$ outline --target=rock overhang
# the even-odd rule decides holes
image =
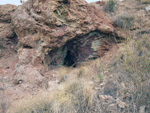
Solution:
[[[63,47],[71,48],[72,47],[73,46],[67,43],[75,44],[75,40],[81,44],[85,44],[81,42],[82,38],[83,38],[85,42],[89,39],[89,34],[96,31],[98,35],[104,34],[106,37],[106,33],[108,35],[117,34],[115,31],[114,27],[111,25],[110,21],[101,10],[97,9],[93,6],[90,6],[86,1],[82,0],[29,0],[23,4],[16,9],[12,16],[12,22],[14,30],[18,37],[19,43],[21,43],[23,47],[28,47],[34,50],[35,50],[35,54],[33,56],[33,63],[39,57],[42,61],[45,60],[47,55],[51,53],[50,57],[51,56],[53,56],[53,51],[58,50]],[[94,41],[97,37],[97,36],[90,38]],[[71,52],[68,54],[72,54],[71,49],[67,49],[67,51]],[[95,44],[90,43],[90,48]],[[83,49],[84,51],[89,49],[87,47]],[[97,40],[96,44],[98,45],[97,42],[101,42]],[[84,53],[86,57],[86,52],[84,52]],[[91,55],[90,55],[92,57],[96,57]],[[67,57],[65,56],[64,60]],[[99,38],[100,40],[100,35]],[[62,63],[65,64],[67,63]]]

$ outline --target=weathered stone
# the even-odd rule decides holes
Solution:
[[[20,48],[18,51],[18,56],[19,64],[27,64],[33,61],[32,60],[32,59],[35,53],[36,52],[32,49],[30,49],[24,48],[26,49]]]
[[[117,113],[117,108],[116,104],[110,104],[107,108],[107,112],[113,113]]]
[[[19,81],[19,80],[23,81],[22,84],[19,85],[24,85],[22,86],[27,88],[40,87],[38,86],[42,85],[43,79],[44,79],[42,75],[38,72],[36,68],[31,65],[22,65],[16,68],[16,73],[13,77],[14,81],[17,81],[15,80]]]
[[[102,38],[103,37],[99,37],[99,39],[88,36],[91,32],[95,31],[102,36],[105,33],[110,34],[115,31],[109,20],[104,14],[101,10],[97,9],[93,6],[89,6],[84,0],[71,0],[67,1],[59,0],[41,0],[43,1],[35,0],[29,0],[29,1],[18,7],[16,11],[13,13],[12,20],[13,25],[15,33],[17,34],[19,41],[23,46],[28,46],[35,49],[36,51],[35,56],[35,60],[37,56],[38,58],[43,57],[44,60],[47,53],[52,58],[48,59],[50,63],[51,64],[59,64],[61,65],[65,63],[64,60],[67,56],[67,52],[69,51],[72,53],[76,53],[73,55],[78,54],[78,55],[81,53],[76,52],[72,52],[73,50],[70,51],[71,47],[78,48],[80,48],[82,44],[86,44],[85,48],[79,49],[75,51],[79,51],[83,53],[82,49],[87,50],[91,48],[91,45],[92,41],[96,40],[101,43],[100,38]],[[88,53],[84,52],[84,56],[80,55],[85,59],[90,56],[94,57],[98,54],[96,53],[93,54],[97,54],[96,55],[90,54],[91,50],[89,50],[89,52]],[[99,49],[97,45],[97,47],[93,49]],[[88,44],[85,43],[89,40]],[[94,39],[88,39],[89,37]],[[72,42],[73,39],[76,40]],[[69,41],[71,44],[68,44]],[[63,47],[67,47],[68,48],[63,48]],[[71,64],[67,64],[65,65],[69,65]],[[75,59],[77,58],[72,58]]]
[[[150,6],[146,6],[148,7],[145,7],[145,9],[148,13],[150,10]]]
[[[116,101],[117,105],[121,108],[125,108],[126,107],[126,103],[121,101],[122,100],[118,99]]]
[[[47,56],[46,54],[46,62],[49,64],[47,65],[59,66],[63,65],[70,66],[75,66],[79,63],[90,59],[94,59],[103,56],[106,51],[108,51],[112,44],[113,40],[112,41],[111,36],[106,35],[101,32],[100,32],[95,31],[91,32],[87,35],[80,37],[76,37],[76,38],[72,40],[67,42],[65,45],[60,48],[49,52]]]
[[[145,108],[146,110],[146,106],[144,105],[145,106],[141,106],[139,112],[140,113],[146,113]]]
[[[3,38],[10,38],[14,36],[14,33],[12,29],[11,24],[5,23],[0,23],[0,39]]]
[[[99,98],[102,99],[100,100],[104,102],[107,101],[111,101],[111,102],[115,101],[113,97],[109,95],[99,95]]]
[[[10,38],[14,36],[14,34],[11,24],[11,16],[14,11],[15,11],[16,7],[17,6],[11,5],[0,5],[0,39],[3,38]]]
[[[6,4],[8,5],[0,5],[0,22],[4,22],[9,23],[11,22],[11,16],[14,11],[15,11],[16,7],[15,5],[10,5]]]

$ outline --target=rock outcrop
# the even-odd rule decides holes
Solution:
[[[112,36],[108,36],[116,33],[109,20],[102,11],[97,9],[93,6],[89,6],[87,2],[83,0],[28,0],[27,2],[17,8],[17,9],[13,14],[12,18],[12,22],[14,30],[18,37],[19,41],[24,48],[28,48],[35,50],[35,53],[32,60],[34,62],[39,61],[48,63],[50,65],[60,65],[64,64],[69,66],[74,64],[77,61],[82,61],[89,58],[94,58],[98,56],[102,55],[103,52],[98,51],[101,50],[108,50],[109,46],[105,47],[111,43],[106,40],[110,40]],[[69,61],[65,61],[65,59],[70,59]],[[101,49],[101,45],[105,45]],[[106,45],[103,43],[107,43]]]
[[[11,5],[7,4],[8,5],[0,5],[0,22],[9,23],[11,23],[11,16],[14,11],[15,11],[16,7],[15,5]]]
[[[13,31],[11,24],[11,16],[14,11],[15,11],[16,7],[17,6],[11,5],[0,5],[0,39],[3,38],[8,38],[13,37],[14,34]]]
[[[83,0],[28,0],[28,1],[19,6],[9,5],[0,5],[0,76],[3,75],[6,80],[5,84],[8,88],[6,93],[7,97],[11,97],[12,101],[22,97],[25,93],[34,92],[38,92],[40,88],[43,89],[51,89],[55,88],[54,84],[56,84],[57,78],[54,70],[47,66],[59,66],[63,65],[68,66],[75,66],[79,63],[85,61],[89,59],[95,59],[100,56],[104,55],[105,52],[109,50],[114,42],[113,40],[116,33],[114,28],[111,24],[110,21],[101,10],[89,5],[88,3]],[[1,87],[3,83],[0,82]],[[16,86],[14,87],[9,87],[11,86]],[[11,83],[8,81],[12,81]]]
[[[11,22],[11,16],[14,11],[15,11],[16,7],[17,6],[11,5],[0,5],[0,58],[7,54],[12,54],[8,52],[13,51],[7,48],[14,48],[15,43],[17,42],[17,38],[16,35],[13,30]]]

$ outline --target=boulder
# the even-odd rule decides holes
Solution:
[[[111,46],[112,41],[113,37],[118,35],[111,23],[102,10],[93,6],[88,4],[86,1],[82,0],[42,0],[28,0],[28,1],[17,7],[16,11],[13,13],[12,18],[13,29],[18,37],[19,42],[23,47],[27,47],[35,50],[35,55],[34,53],[32,61],[35,62],[40,61],[38,62],[46,64],[50,65],[64,65],[71,66],[77,62],[84,61],[88,59],[94,59],[103,55],[107,51],[108,51]]]
[[[145,111],[146,107],[145,105],[144,105],[140,107],[139,113],[146,113],[146,109]]]
[[[31,65],[23,65],[16,67],[16,71],[13,77],[13,83],[14,85],[18,85],[21,84],[21,87],[26,88],[24,89],[29,88],[33,89],[31,88],[35,87],[41,87],[39,86],[43,84],[42,83],[44,80],[44,78],[39,72],[36,68]]]
[[[119,107],[124,109],[127,105],[125,105],[127,104],[119,99],[117,99],[116,102]]]
[[[7,4],[8,5],[0,5],[0,22],[4,22],[9,23],[11,22],[11,16],[14,11],[15,11],[16,7],[15,5],[11,5]]]
[[[14,36],[14,34],[11,24],[11,16],[14,11],[15,11],[16,7],[17,6],[11,5],[0,5],[0,39],[3,38],[10,38]]]
[[[148,13],[150,10],[150,5],[146,7],[145,8],[145,9]]]
[[[91,32],[97,32],[98,36],[96,36],[97,38],[103,35],[104,34],[110,34],[114,32],[115,32],[115,30],[108,19],[101,10],[96,9],[94,6],[89,6],[87,2],[83,0],[50,0],[29,0],[17,8],[12,17],[12,22],[14,30],[18,37],[19,41],[23,46],[27,46],[31,48],[34,48],[36,51],[35,57],[41,57],[44,53],[44,56],[49,53],[53,54],[52,53],[52,51],[56,52],[56,50],[63,48],[66,43],[74,39],[75,41],[76,42],[71,42],[71,44],[77,43],[81,46],[85,41],[89,36]],[[67,53],[68,49],[66,49],[66,53],[63,49],[64,56],[62,55],[60,56],[64,58],[65,58]],[[84,41],[81,44],[80,40]],[[89,46],[92,42],[91,40],[90,42]],[[62,54],[61,52],[59,53]]]

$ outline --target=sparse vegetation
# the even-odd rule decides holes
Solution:
[[[4,78],[5,72],[3,76],[0,76],[0,86],[1,84],[0,89],[0,112],[5,113],[6,113],[7,107],[6,99],[5,94],[5,85],[4,81],[5,83]]]
[[[149,4],[150,2],[149,0],[140,0],[141,3],[145,4]]]
[[[91,81],[102,81],[102,71],[103,67],[99,59],[95,62],[96,61],[90,61],[90,65],[87,66],[87,63],[80,66],[80,67],[71,70],[70,72],[71,69],[67,67],[62,67],[58,70],[60,80],[60,84],[54,92],[48,92],[44,94],[42,94],[22,100],[13,104],[12,106],[8,111],[8,113],[77,113],[90,113],[96,111],[102,113],[103,113],[102,107],[100,103],[101,103],[97,96],[97,92],[93,89],[94,82]]]
[[[26,17],[21,18],[22,24],[19,21],[22,14],[19,14],[18,19],[12,23],[12,26],[18,28],[13,31],[18,33],[20,37],[19,41],[24,43],[24,39],[29,39],[26,43],[34,44],[31,36],[38,34],[35,40],[36,45],[31,48],[27,46],[22,46],[21,50],[28,50],[20,53],[14,53],[15,57],[13,60],[12,54],[1,59],[0,74],[5,70],[10,74],[0,75],[0,113],[78,113],[150,113],[150,45],[149,14],[145,10],[145,5],[141,3],[150,0],[134,0],[136,1],[125,0],[121,3],[116,0],[107,0],[105,11],[109,12],[107,15],[116,17],[112,24],[116,27],[116,29],[111,26],[112,30],[107,26],[112,22],[100,17],[96,8],[101,8],[106,4],[100,1],[93,3],[96,6],[88,8],[84,0],[83,3],[78,5],[79,1],[70,1],[66,0],[63,2],[59,0],[57,2],[53,1],[44,0],[33,4],[26,3],[23,8],[15,11],[19,12],[23,11]],[[42,60],[46,60],[42,51],[52,51],[50,47],[55,48],[53,53],[48,53],[48,64],[44,63],[42,65]],[[33,57],[36,52],[38,55],[35,61],[37,62],[25,63],[20,62],[20,59],[29,60],[28,58]],[[106,43],[106,48],[103,38],[109,38],[114,37],[116,43]],[[40,2],[39,10],[32,8],[31,12],[28,10],[30,5],[37,6]],[[105,29],[104,36],[101,28],[95,25],[104,25]],[[108,51],[101,58],[96,58],[101,55],[101,50]],[[31,25],[31,30],[24,29],[23,24],[27,24],[30,28]],[[14,52],[12,48],[18,46],[10,44],[9,51]],[[133,16],[128,13],[121,13],[125,11],[133,13],[134,11],[137,16]],[[3,41],[0,45],[0,49],[7,53],[3,46]],[[59,64],[59,63],[63,65],[60,67],[51,66],[51,64]],[[122,41],[118,40],[122,37],[126,37],[126,40]],[[29,20],[33,20],[33,30],[31,24]],[[107,45],[111,45],[112,49],[107,49]],[[7,99],[10,95],[10,104]],[[60,46],[61,52],[57,51]],[[44,6],[49,2],[48,7]],[[116,46],[115,51],[111,50]],[[74,3],[72,8],[70,3]],[[129,6],[133,2],[133,7]],[[51,8],[54,12],[49,12]],[[78,62],[74,63],[74,58]],[[137,4],[142,4],[142,6],[138,6]],[[93,38],[96,44],[92,42]],[[74,39],[74,43],[70,42]],[[93,49],[95,45],[97,49]],[[135,11],[140,9],[140,12]],[[9,62],[10,58],[13,61]],[[110,30],[115,32],[113,34]],[[146,26],[144,29],[141,27]],[[116,11],[116,5],[118,6]],[[93,15],[99,15],[96,17]],[[75,30],[74,27],[78,27]],[[19,33],[20,30],[23,33]],[[74,49],[72,53],[71,49]],[[92,53],[94,55],[88,55]],[[65,44],[62,48],[61,46]]]
[[[101,92],[96,92],[93,88],[94,82],[91,85],[90,81],[92,80],[95,81],[96,78],[99,82],[97,84],[102,83],[104,74],[104,67],[98,58],[98,60],[91,62],[90,61],[90,65],[84,64],[83,66],[76,68],[72,71],[71,71],[65,67],[60,68],[59,74],[61,74],[61,80],[63,80],[56,91],[37,96],[28,99],[22,100],[18,103],[14,104],[8,111],[8,113],[68,113],[72,112],[83,113],[89,113],[93,112],[106,113],[107,111],[108,103],[104,103],[99,99],[97,98],[97,94]],[[118,53],[114,61],[115,61],[113,65],[109,68],[109,75],[113,78],[107,78],[108,85],[115,85],[115,92],[109,90],[110,93],[115,94],[114,96],[119,99],[122,100],[125,107],[123,109],[117,106],[117,113],[138,113],[142,108],[146,111],[150,111],[150,101],[149,96],[150,88],[149,84],[150,78],[149,73],[150,75],[150,70],[149,68],[150,64],[149,60],[150,56],[149,48],[150,50],[150,38],[146,37],[138,40],[131,40],[125,43]],[[64,75],[65,77],[67,79],[64,79]],[[109,98],[109,93],[108,96]]]
[[[117,3],[116,0],[109,0],[106,4],[105,9],[103,9],[107,12],[114,12],[116,4]]]
[[[61,67],[58,71],[58,73],[59,77],[58,77],[60,82],[64,82],[67,78],[68,75],[71,70],[71,68],[67,67]]]
[[[76,113],[74,112],[82,113],[89,112],[89,110],[94,109],[93,103],[94,101],[94,97],[95,93],[91,86],[88,83],[88,82],[80,80],[75,80],[67,83],[67,82],[61,85],[61,89],[60,87],[56,92],[49,94],[49,93],[42,95],[40,95],[34,98],[30,98],[27,100],[21,100],[20,102],[13,106],[14,107],[7,112],[9,113],[72,113],[70,112]]]
[[[117,85],[118,83],[118,93],[117,97],[121,98],[127,103],[128,107],[127,106],[125,110],[124,108],[124,112],[133,113],[138,113],[142,107],[146,107],[143,109],[148,112],[149,110],[150,112],[150,94],[149,96],[150,88],[150,84],[149,86],[150,78],[150,68],[149,70],[150,64],[150,51],[149,53],[150,45],[150,38],[144,37],[146,38],[139,39],[135,41],[133,40],[128,43],[125,47],[124,46],[122,51],[122,48],[120,54],[119,52],[119,57],[117,57],[117,59],[119,58],[120,59],[116,61],[115,66],[113,69],[115,68],[115,71],[111,72],[114,73],[114,80]]]
[[[134,22],[134,17],[129,14],[125,13],[124,13],[120,15],[114,20],[113,25],[117,27],[119,27],[125,29],[130,29]]]

